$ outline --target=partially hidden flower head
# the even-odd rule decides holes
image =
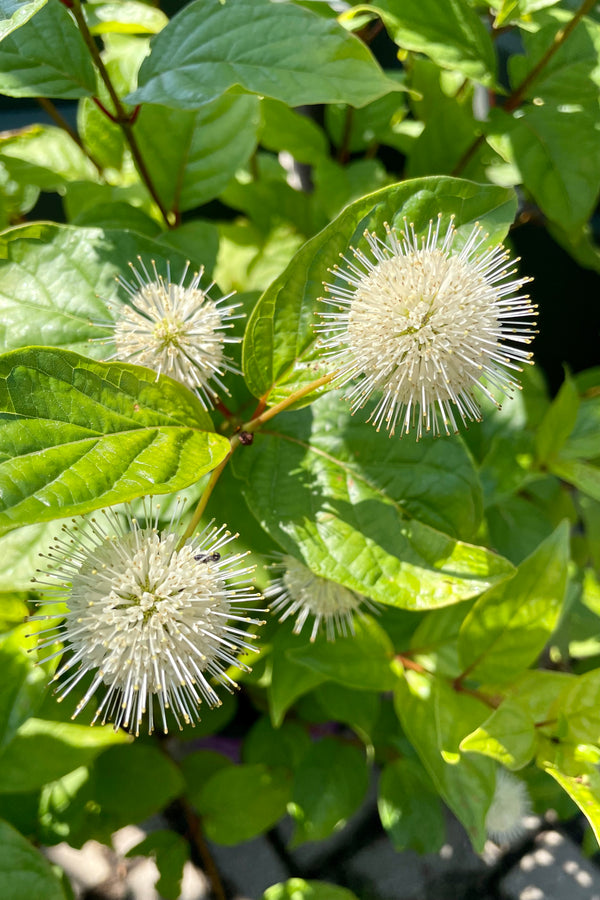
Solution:
[[[177,503],[168,525],[161,531],[158,526],[159,506],[153,514],[149,501],[144,501],[145,522],[141,525],[128,508],[124,517],[111,508],[92,518],[65,527],[46,556],[47,566],[35,583],[55,588],[55,598],[50,601],[67,605],[68,611],[40,617],[53,622],[41,635],[39,647],[53,648],[49,659],[62,653],[53,646],[58,639],[65,643],[65,653],[55,674],[61,701],[91,672],[91,681],[76,708],[74,719],[101,687],[104,691],[93,720],[111,721],[138,734],[146,714],[150,734],[156,723],[166,733],[168,711],[179,725],[196,721],[202,700],[213,707],[221,704],[211,681],[230,690],[237,687],[225,670],[235,664],[237,652],[249,649],[252,637],[243,626],[262,623],[250,616],[257,611],[247,606],[261,599],[250,582],[254,567],[243,565],[244,554],[223,552],[233,537],[224,526],[211,526],[183,542],[179,530],[184,505]]]
[[[378,431],[383,425],[392,436],[397,429],[403,434],[416,427],[417,440],[426,431],[434,434],[457,432],[459,425],[481,419],[475,388],[499,405],[496,395],[510,395],[519,385],[514,375],[532,355],[526,348],[534,336],[535,310],[528,296],[519,293],[529,278],[514,277],[516,271],[503,245],[487,246],[488,235],[476,224],[460,249],[455,249],[456,231],[452,217],[444,232],[441,215],[421,237],[406,223],[400,235],[386,225],[385,235],[364,232],[369,252],[351,248],[354,259],[343,257],[344,264],[331,270],[336,282],[325,285],[327,310],[316,329],[323,334],[322,343],[340,385],[355,381],[346,391],[354,412],[374,395],[379,398],[371,418]]]
[[[310,641],[315,640],[322,624],[328,641],[334,641],[337,634],[344,636],[354,633],[354,614],[362,615],[365,608],[376,613],[376,607],[366,598],[337,583],[316,575],[305,565],[293,557],[284,555],[272,568],[281,573],[264,592],[265,599],[269,600],[272,613],[281,613],[280,622],[296,614],[296,619],[293,630],[295,634],[300,634],[307,620],[313,618]]]
[[[504,769],[498,768],[496,774],[496,782],[495,791],[485,819],[485,826],[488,837],[500,844],[508,843],[522,836],[527,830],[524,821],[525,817],[531,813],[531,802],[526,786],[523,781]]]
[[[130,264],[135,282],[130,283],[121,278],[117,279],[129,297],[129,302],[120,307],[118,320],[113,324],[115,349],[111,358],[148,367],[160,374],[168,375],[197,391],[205,407],[212,405],[219,391],[229,393],[221,378],[227,372],[238,372],[237,367],[225,356],[225,344],[239,342],[239,338],[227,336],[227,331],[240,315],[235,313],[240,304],[227,304],[233,293],[214,301],[209,295],[214,282],[205,289],[200,287],[203,269],[194,274],[189,284],[185,285],[189,263],[185,267],[178,282],[171,282],[170,264],[167,268],[167,279],[158,273],[153,260],[151,273],[139,257],[139,270]]]

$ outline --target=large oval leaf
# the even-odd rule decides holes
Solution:
[[[400,89],[398,84],[386,77],[365,45],[335,22],[289,3],[273,3],[268,0],[234,0],[225,4],[215,0],[197,0],[185,7],[151,43],[151,53],[140,69],[137,89],[126,100],[135,104],[147,102],[186,109],[195,109],[238,85],[251,92],[281,100],[290,106],[334,102],[343,102],[359,107],[391,91]]]
[[[66,896],[58,879],[49,864],[38,850],[33,847],[20,833],[5,821],[0,820],[0,881],[2,885],[2,895],[5,900],[21,900],[26,897],[30,900],[66,900]]]
[[[331,280],[330,270],[350,246],[367,249],[363,234],[366,229],[384,235],[384,223],[403,229],[403,218],[414,224],[417,233],[426,230],[430,221],[440,213],[448,217],[453,213],[458,234],[457,245],[469,234],[477,220],[488,230],[490,243],[502,241],[516,213],[516,198],[512,190],[443,176],[419,178],[382,189],[351,204],[330,224],[301,248],[284,271],[260,298],[247,325],[243,351],[244,369],[249,387],[257,397],[266,397],[269,403],[274,403],[314,380],[325,371],[316,346],[314,328],[319,297],[323,296],[323,283]]]
[[[193,394],[180,384],[165,376],[158,379],[151,370],[130,365],[97,363],[71,352],[40,348],[29,348],[0,356],[0,534],[20,526],[86,512],[147,494],[168,493],[190,485],[221,462],[229,450],[229,440],[213,433],[211,419]]]
[[[515,571],[509,562],[486,549],[457,541],[413,517],[404,505],[399,484],[377,472],[377,465],[346,460],[347,448],[342,445],[339,459],[320,447],[317,427],[316,444],[312,446],[312,409],[283,420],[278,432],[257,435],[252,448],[242,449],[233,459],[234,473],[244,481],[243,492],[250,508],[261,524],[288,552],[301,558],[316,573],[384,603],[408,609],[422,610],[448,605],[478,594]],[[335,423],[330,423],[331,432],[335,432]]]
[[[160,274],[166,274],[167,259],[170,263],[173,276],[178,282],[186,262],[185,256],[171,248],[129,231],[80,228],[46,223],[37,223],[10,230],[0,237],[0,348],[4,351],[32,345],[58,346],[89,355],[104,357],[109,353],[109,344],[91,343],[89,339],[110,336],[110,331],[93,323],[110,322],[117,312],[106,310],[111,302],[118,311],[117,297],[126,298],[114,280],[117,275],[128,276],[128,265],[140,256],[148,266],[153,259]],[[203,245],[198,244],[193,264],[202,264]],[[214,251],[207,247],[207,256]]]

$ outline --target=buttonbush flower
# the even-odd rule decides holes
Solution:
[[[491,839],[500,844],[507,843],[523,835],[527,831],[523,821],[525,817],[531,813],[531,802],[525,783],[506,770],[499,768],[496,774],[496,783],[494,795],[486,816],[485,823],[486,832]]]
[[[417,439],[424,433],[458,432],[458,424],[481,419],[475,387],[499,405],[492,391],[508,396],[519,385],[511,373],[521,371],[521,364],[529,361],[532,354],[523,348],[532,341],[534,308],[527,296],[518,293],[529,279],[517,277],[503,245],[486,247],[487,236],[477,224],[461,249],[454,249],[456,233],[452,218],[441,238],[441,215],[421,238],[407,222],[400,236],[386,225],[386,236],[365,232],[369,252],[351,248],[355,261],[343,256],[344,265],[334,267],[335,282],[324,286],[330,297],[321,299],[329,306],[316,329],[324,334],[323,345],[331,364],[338,370],[337,383],[343,385],[358,379],[347,391],[354,412],[376,394],[380,397],[371,418],[378,430],[384,425],[392,436],[397,428],[404,434],[416,425]]]
[[[181,544],[179,529],[183,507],[178,503],[169,525],[160,532],[158,528],[158,508],[154,516],[145,500],[146,525],[142,526],[129,510],[123,518],[110,509],[80,525],[75,522],[65,527],[47,555],[46,580],[34,581],[54,587],[59,598],[51,602],[65,603],[69,611],[34,618],[53,620],[53,625],[44,630],[39,647],[51,647],[56,640],[64,640],[66,651],[56,673],[61,700],[90,673],[94,675],[76,709],[74,719],[103,685],[106,689],[93,720],[113,720],[116,730],[120,725],[137,733],[147,712],[149,733],[154,729],[156,703],[160,727],[167,732],[167,710],[179,725],[196,721],[202,699],[211,707],[221,703],[209,679],[230,690],[236,686],[224,669],[237,663],[235,656],[240,649],[249,649],[252,636],[236,624],[263,624],[249,617],[248,604],[260,599],[248,581],[255,567],[240,564],[245,554],[222,554],[233,537],[224,526],[210,527]],[[58,649],[46,659],[62,654]]]
[[[158,273],[153,260],[151,274],[139,257],[140,272],[130,263],[135,282],[131,284],[119,277],[119,282],[129,296],[129,304],[122,304],[119,320],[113,324],[116,350],[111,358],[148,367],[160,374],[169,375],[192,389],[197,389],[205,407],[212,404],[217,395],[211,381],[224,393],[229,393],[220,378],[227,372],[238,372],[237,367],[224,355],[225,344],[239,342],[239,338],[228,337],[225,332],[240,315],[233,314],[240,304],[227,304],[233,293],[214,301],[208,296],[214,282],[206,290],[199,287],[203,269],[194,274],[190,284],[183,286],[190,264],[186,265],[178,283],[172,283],[169,266],[166,280]]]
[[[337,583],[316,575],[306,566],[292,556],[284,556],[272,567],[283,573],[264,592],[265,598],[271,601],[270,606],[272,612],[277,613],[282,612],[280,622],[297,613],[293,630],[295,634],[299,634],[310,615],[314,617],[310,640],[314,641],[323,622],[327,640],[334,641],[337,633],[344,636],[354,633],[354,614],[363,615],[363,606],[376,613],[376,608],[369,600]]]

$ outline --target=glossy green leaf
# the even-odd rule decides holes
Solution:
[[[83,513],[147,494],[168,493],[196,482],[201,475],[215,467],[229,452],[229,440],[213,433],[209,416],[193,394],[177,382],[141,367],[111,363],[97,363],[70,352],[41,348],[13,351],[0,358],[0,410],[5,414],[0,429],[0,474],[2,486],[0,533],[25,525]]]
[[[130,741],[129,736],[123,732],[115,732],[111,726],[99,726],[92,728],[88,726],[30,718],[21,726],[12,740],[0,754],[0,793],[26,792],[37,788],[89,763],[110,746]]]
[[[292,846],[311,840],[321,840],[343,827],[348,819],[360,806],[368,786],[368,771],[363,753],[348,744],[343,744],[331,738],[324,738],[313,746],[295,772],[292,796],[293,814],[296,821],[296,828],[292,841]]]
[[[197,795],[196,805],[203,819],[203,826],[208,837],[217,843],[231,845],[253,838],[271,828],[285,813],[291,790],[291,780],[289,772],[282,768],[270,770],[264,764],[225,767],[211,777]]]
[[[561,736],[564,740],[577,744],[600,744],[600,669],[595,669],[580,676],[567,686],[553,705],[551,713],[564,719],[565,728]]]
[[[0,685],[0,750],[4,748],[13,738],[18,728],[30,717],[36,714],[46,690],[47,675],[43,669],[36,666],[35,661],[27,651],[34,642],[27,640],[25,636],[32,630],[28,625],[22,626],[0,636],[0,669],[3,675]]]
[[[485,549],[457,541],[407,515],[398,499],[403,496],[385,471],[367,460],[375,459],[380,443],[390,446],[373,428],[371,450],[364,445],[365,463],[348,463],[350,457],[343,445],[340,460],[311,442],[312,410],[283,421],[278,433],[257,435],[250,451],[236,454],[232,461],[235,474],[243,480],[243,492],[248,505],[263,527],[287,552],[301,557],[313,572],[381,602],[404,608],[422,610],[451,604],[476,595],[513,572],[509,563]]]
[[[269,150],[277,152],[284,150],[291,154],[297,161],[312,165],[320,158],[327,157],[328,153],[328,143],[325,133],[312,119],[289,108],[285,103],[265,97],[261,102],[261,109],[263,120],[263,124],[260,138],[262,146]]]
[[[556,672],[535,671],[526,673],[510,688],[510,694],[482,725],[462,740],[460,747],[462,751],[480,753],[494,759],[507,768],[517,770],[526,765],[535,755],[542,732],[539,727],[544,721],[553,722],[554,716],[551,710],[557,696],[568,687],[574,676]]]
[[[593,377],[591,385],[583,387],[584,395],[580,399],[577,410],[577,415],[573,429],[560,451],[560,459],[595,459],[600,456],[600,393],[598,389],[600,385],[600,373],[596,373]]]
[[[248,91],[281,100],[290,106],[343,101],[358,107],[399,87],[386,77],[366,46],[339,25],[292,4],[274,4],[266,0],[238,0],[225,4],[207,0],[197,0],[185,7],[152,42],[152,52],[140,69],[138,87],[126,100],[134,104],[146,102],[193,110],[237,85]]]
[[[423,768],[417,761],[409,758],[402,758],[388,764],[381,773],[378,797],[378,809],[382,824],[395,849],[401,851],[409,848],[421,853],[437,853],[445,841],[445,823],[441,802]]]
[[[403,728],[441,796],[463,824],[476,850],[482,850],[486,838],[485,819],[495,788],[495,768],[493,762],[480,756],[460,754],[459,745],[466,734],[478,727],[487,715],[488,708],[473,697],[453,691],[450,685],[441,679],[431,678],[416,672],[406,671],[406,681],[399,681],[395,692],[394,705]]]
[[[299,878],[292,878],[285,882],[273,885],[263,894],[261,900],[358,900],[355,894],[346,889],[327,882],[309,881]]]
[[[459,637],[459,651],[462,663],[469,677],[482,681],[500,682],[510,680],[537,659],[553,631],[562,608],[566,589],[569,554],[569,526],[564,522],[519,567],[513,578],[483,594],[477,601],[464,621]]]
[[[471,231],[476,221],[481,222],[490,235],[490,243],[503,240],[514,217],[517,202],[512,191],[488,185],[484,186],[446,176],[417,179],[388,187],[352,203],[332,222],[298,251],[285,270],[263,294],[248,322],[243,350],[244,370],[248,386],[257,397],[267,396],[269,403],[275,403],[312,381],[325,371],[315,340],[314,326],[318,320],[319,299],[323,294],[323,283],[331,280],[329,269],[339,262],[339,253],[347,253],[349,247],[367,248],[363,234],[366,229],[383,235],[386,222],[402,231],[404,218],[414,223],[417,233],[427,229],[429,222],[441,213],[445,216],[455,215],[459,246]]]
[[[599,120],[597,112],[581,105],[576,97],[555,107],[547,105],[530,105],[517,117],[512,117],[501,110],[495,110],[486,131],[489,143],[506,161],[517,167],[523,184],[547,217],[567,229],[577,228],[587,221],[594,208],[600,185],[600,143],[598,139]],[[574,160],[572,152],[575,141],[579,151]]]
[[[578,754],[574,752],[568,759],[568,765],[559,765],[553,760],[545,761],[544,770],[557,781],[584,814],[591,826],[596,839],[600,844],[600,773],[597,766],[589,762],[577,758]],[[570,771],[562,771],[566,767]]]
[[[177,228],[163,233],[157,239],[157,243],[162,246],[164,253],[175,251],[191,261],[192,265],[198,270],[202,265],[209,275],[213,272],[216,262],[219,244],[219,234],[217,228],[212,222],[197,219],[193,219],[184,223]]]
[[[136,122],[136,135],[144,149],[144,160],[154,185],[166,208],[184,211],[204,204],[218,196],[239,168],[244,166],[256,147],[260,119],[258,98],[250,95],[225,95],[204,105],[197,111],[169,109],[164,106],[143,106]]]
[[[288,657],[293,661],[304,665],[322,675],[348,687],[360,690],[389,690],[393,688],[396,678],[390,667],[393,656],[393,648],[384,630],[379,627],[375,619],[366,616],[356,619],[354,626],[356,634],[343,637],[338,636],[334,642],[328,642],[323,634],[313,643],[288,651]]]
[[[48,2],[48,0],[0,0],[0,40],[10,33],[24,24]]]
[[[49,97],[61,99],[70,99],[94,94],[96,87],[96,76],[87,47],[67,9],[57,0],[48,0],[35,15],[3,39],[0,45],[0,92],[15,97]]]
[[[59,880],[49,864],[40,852],[36,849],[17,831],[5,821],[0,820],[0,878],[3,900],[68,900]]]
[[[446,0],[441,4],[435,0],[377,0],[376,5],[366,7],[358,6],[357,11],[374,11],[380,15],[389,33],[400,48],[427,54],[439,67],[457,70],[467,77],[491,86],[495,81],[496,60],[491,38],[478,13],[466,0]]]
[[[114,280],[119,274],[129,282],[132,276],[128,266],[140,256],[146,265],[155,260],[158,272],[164,276],[170,259],[173,280],[179,281],[187,259],[185,254],[128,231],[78,228],[50,223],[34,223],[9,230],[0,237],[0,347],[4,351],[31,345],[58,346],[91,356],[106,357],[115,348],[111,341],[101,342],[111,334],[108,325],[119,316],[119,307],[127,296]],[[201,258],[204,247],[199,242],[197,252]],[[101,188],[89,184],[87,188]]]
[[[189,846],[185,839],[171,830],[159,829],[150,833],[146,838],[129,850],[126,857],[149,856],[153,858],[160,873],[160,877],[156,883],[155,887],[161,898],[165,900],[176,900],[180,897],[184,866],[189,858]]]

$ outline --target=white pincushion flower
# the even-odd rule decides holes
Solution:
[[[238,650],[250,648],[247,640],[254,637],[232,623],[262,624],[249,617],[246,604],[259,599],[248,580],[255,567],[239,566],[245,554],[220,555],[233,536],[224,527],[210,527],[182,544],[178,529],[183,508],[178,507],[165,531],[158,531],[158,511],[154,523],[142,528],[129,511],[124,521],[112,510],[103,510],[103,520],[90,519],[82,529],[76,524],[63,528],[64,537],[57,539],[46,558],[51,562],[45,574],[61,599],[52,602],[65,603],[69,612],[32,618],[56,620],[39,646],[48,648],[61,639],[67,651],[55,675],[61,700],[89,673],[96,671],[75,712],[74,718],[103,684],[107,689],[93,720],[114,720],[115,729],[122,725],[138,734],[145,713],[148,717],[149,733],[155,725],[154,700],[158,704],[159,723],[166,733],[168,709],[179,726],[199,719],[198,708],[203,699],[210,707],[221,704],[209,678],[230,690],[236,686],[224,670],[235,663]],[[63,653],[59,649],[47,659]]]
[[[352,248],[355,262],[343,257],[346,266],[333,268],[337,283],[324,285],[330,296],[322,301],[334,310],[323,313],[317,330],[324,333],[323,345],[332,364],[338,370],[337,381],[340,386],[358,378],[347,394],[353,409],[362,407],[374,393],[382,395],[371,417],[378,430],[384,424],[392,436],[397,427],[405,434],[416,425],[418,439],[425,432],[458,431],[458,424],[481,419],[474,390],[476,386],[498,406],[492,390],[508,395],[519,385],[510,373],[521,370],[520,364],[530,361],[531,353],[522,348],[533,340],[534,308],[527,296],[518,293],[529,278],[514,278],[515,271],[503,246],[485,247],[487,236],[476,224],[461,250],[453,250],[456,234],[452,219],[440,240],[441,216],[420,239],[408,225],[400,236],[387,226],[384,240],[374,233],[364,232],[371,256]]]
[[[310,615],[314,617],[310,640],[314,642],[322,622],[325,629],[327,640],[334,641],[337,633],[343,635],[354,634],[354,614],[362,615],[362,607],[366,607],[372,611],[376,611],[376,607],[367,599],[337,583],[316,575],[306,566],[292,556],[284,556],[273,568],[282,572],[281,577],[275,580],[264,592],[265,598],[271,601],[270,605],[271,611],[275,613],[282,612],[280,622],[298,613],[292,632],[299,634]]]
[[[525,783],[506,770],[499,768],[496,773],[496,782],[495,791],[485,819],[485,826],[488,836],[497,843],[507,843],[523,835],[527,831],[523,821],[525,817],[531,813],[531,802]]]
[[[203,269],[195,273],[189,285],[183,286],[190,265],[187,264],[178,283],[171,282],[170,266],[167,270],[167,279],[158,273],[154,261],[150,274],[139,257],[140,271],[130,264],[136,283],[130,284],[119,277],[119,282],[129,295],[129,304],[122,304],[119,320],[112,325],[116,349],[111,358],[148,367],[160,374],[167,374],[192,389],[197,389],[205,406],[211,404],[217,395],[210,382],[214,382],[223,393],[229,392],[218,376],[239,371],[225,355],[224,348],[226,343],[237,343],[240,339],[226,336],[225,331],[232,327],[232,321],[241,316],[233,314],[240,304],[226,304],[232,293],[215,301],[208,296],[214,282],[205,290],[199,287]]]

